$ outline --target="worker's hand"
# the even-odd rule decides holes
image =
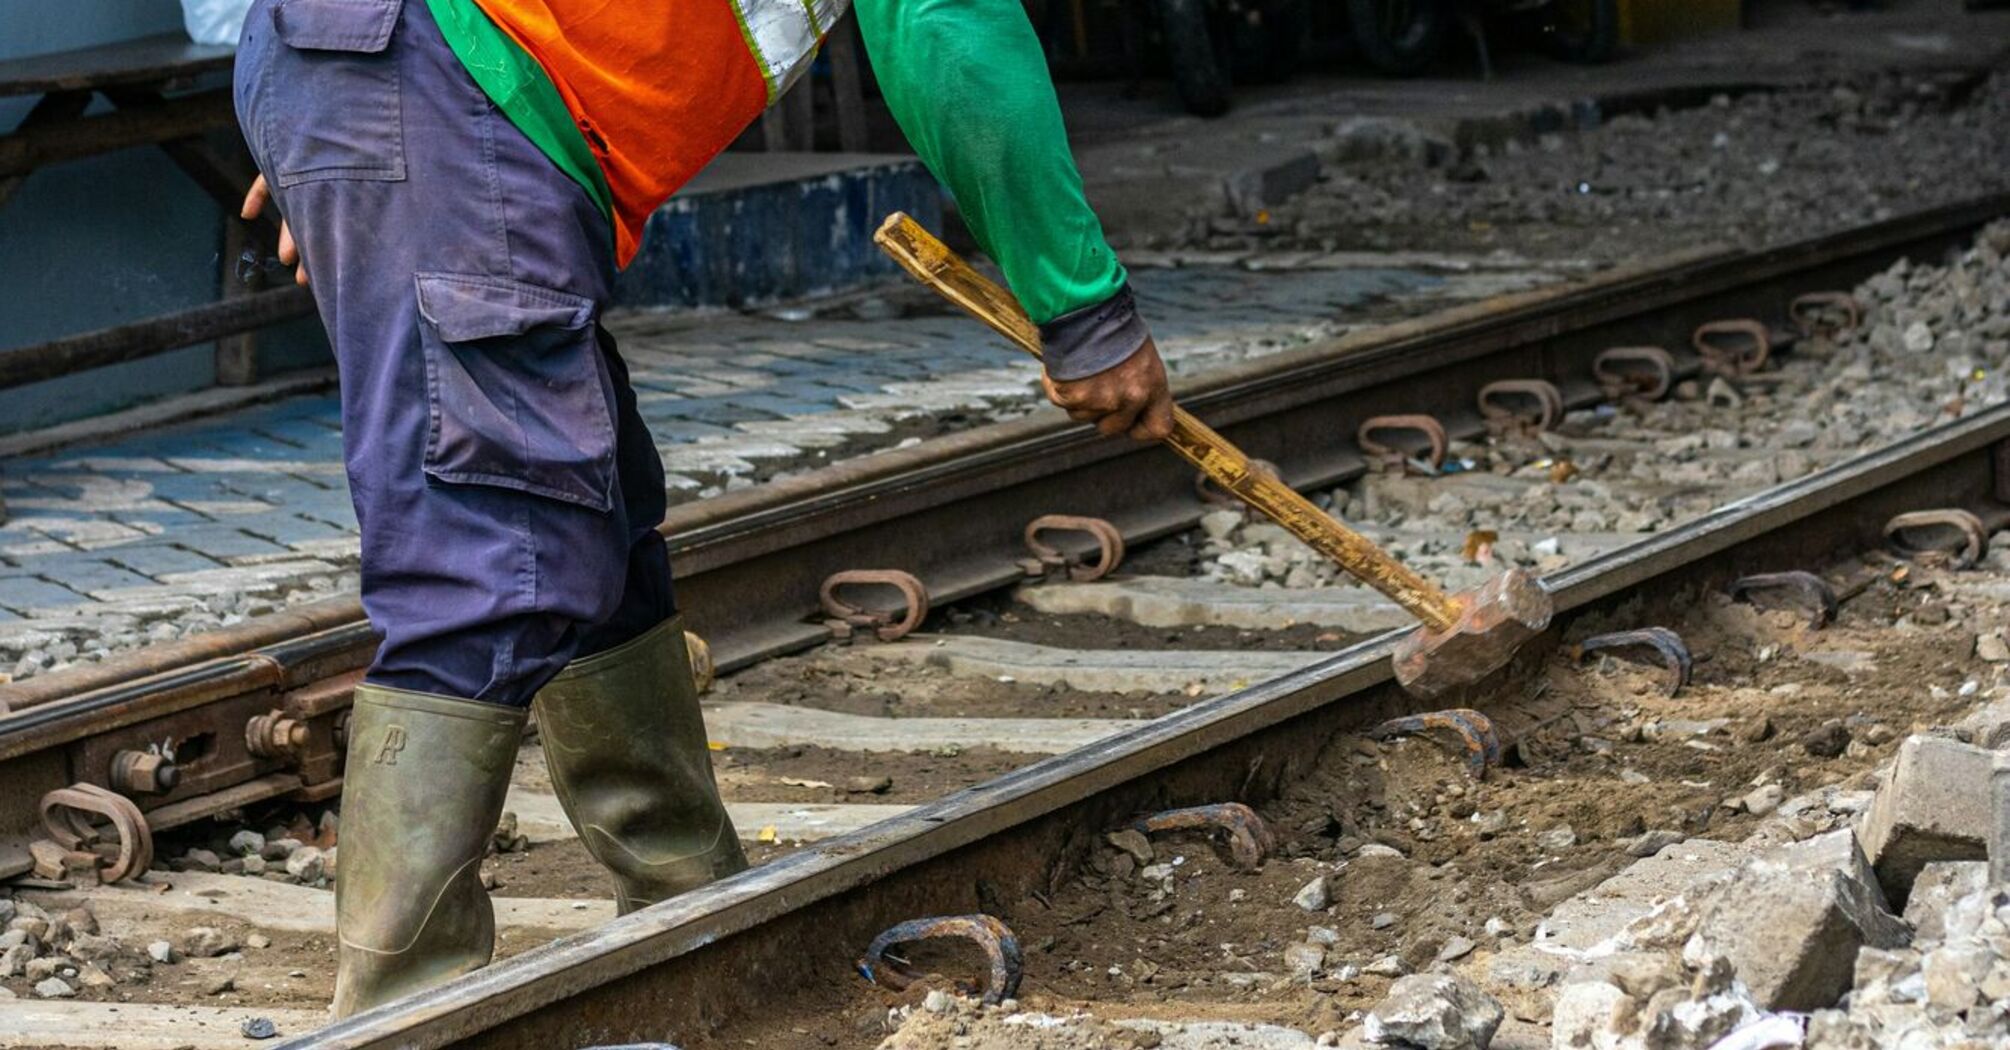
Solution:
[[[286,221],[282,217],[280,221],[277,256],[281,263],[295,268],[295,283],[301,286],[307,286],[309,282],[306,266],[300,262],[299,253]],[[257,176],[248,191],[240,211],[240,217],[248,221],[255,219],[262,213],[271,198],[265,177],[261,174]]]
[[[1149,338],[1138,350],[1118,365],[1079,380],[1059,381],[1043,376],[1042,383],[1050,400],[1075,420],[1094,423],[1104,435],[1127,434],[1138,441],[1158,441],[1171,434],[1173,404],[1164,367],[1154,343]]]

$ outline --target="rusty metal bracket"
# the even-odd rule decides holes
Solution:
[[[1628,396],[1657,401],[1665,397],[1672,388],[1675,381],[1675,363],[1672,355],[1663,348],[1654,346],[1612,347],[1598,354],[1593,363],[1594,377],[1606,397],[1615,400]]]
[[[1988,546],[1988,529],[1977,515],[1962,508],[1940,508],[1899,514],[1890,519],[1883,528],[1884,539],[1895,554],[1913,560],[1924,555],[1948,556],[1954,569],[1970,568],[1979,562]],[[1934,542],[1935,538],[1954,542]]]
[[[1511,433],[1533,436],[1552,428],[1563,416],[1565,409],[1563,397],[1555,385],[1543,379],[1514,379],[1489,383],[1482,387],[1477,396],[1477,406],[1490,432],[1499,436]]]
[[[895,945],[940,938],[961,938],[973,941],[983,950],[989,963],[989,980],[980,1001],[992,1006],[1016,995],[1022,975],[1023,959],[1017,937],[1003,922],[989,915],[973,914],[917,919],[897,924],[878,934],[855,964],[858,973],[869,982],[884,985],[897,991],[905,988],[920,976],[907,969],[900,958],[886,954]]]
[[[179,768],[170,756],[154,751],[126,749],[115,753],[108,769],[108,779],[113,790],[123,795],[164,793],[173,790],[179,781]]]
[[[1855,329],[1860,325],[1863,311],[1857,300],[1846,291],[1818,291],[1801,295],[1792,300],[1789,307],[1789,317],[1802,336],[1832,336]]]
[[[1024,542],[1034,557],[1019,562],[1028,577],[1041,577],[1052,571],[1065,569],[1071,579],[1084,582],[1100,579],[1112,572],[1121,564],[1126,552],[1125,542],[1120,531],[1106,519],[1084,516],[1052,514],[1037,517],[1024,528]],[[1064,552],[1040,540],[1041,533],[1058,531],[1086,533],[1096,541],[1100,554],[1094,564],[1084,563],[1081,557]]]
[[[1576,657],[1580,660],[1591,653],[1641,647],[1650,648],[1659,655],[1671,675],[1664,688],[1666,697],[1673,698],[1690,683],[1693,667],[1692,656],[1683,639],[1671,629],[1659,625],[1645,628],[1601,634],[1583,640],[1574,647]]]
[[[1484,779],[1488,768],[1500,764],[1502,746],[1491,719],[1481,712],[1470,709],[1448,709],[1391,718],[1368,732],[1370,739],[1385,740],[1404,735],[1421,734],[1432,729],[1450,729],[1460,738],[1464,746],[1469,769],[1475,779]]]
[[[929,600],[924,586],[914,575],[898,570],[848,570],[832,574],[823,582],[820,592],[821,606],[830,618],[824,622],[840,640],[852,640],[859,628],[869,628],[880,641],[895,641],[916,629],[929,613]],[[897,620],[891,615],[845,601],[837,593],[840,587],[878,585],[892,587],[901,594],[905,613]]]
[[[1196,472],[1194,484],[1195,492],[1202,502],[1210,505],[1239,508],[1248,511],[1249,506],[1233,494],[1224,490],[1204,472]],[[1277,465],[1270,461],[1249,456],[1248,461],[1251,471],[1282,481],[1281,472]]]
[[[1274,837],[1261,817],[1246,804],[1231,802],[1168,810],[1140,819],[1132,826],[1147,835],[1166,831],[1196,829],[1221,830],[1227,837],[1232,858],[1239,867],[1246,869],[1258,868],[1275,847]]]
[[[1735,601],[1749,601],[1753,593],[1765,591],[1783,590],[1797,593],[1811,608],[1811,624],[1818,628],[1833,622],[1839,611],[1839,601],[1831,585],[1825,580],[1810,572],[1795,570],[1784,572],[1750,575],[1734,581],[1729,588],[1730,597]]]
[[[145,816],[129,799],[96,784],[80,783],[43,794],[39,806],[42,823],[50,838],[66,850],[97,853],[101,858],[99,876],[103,882],[111,883],[137,877],[153,864],[153,841]],[[110,860],[103,860],[105,851],[96,849],[105,839],[91,817],[101,817],[109,823],[117,848]]]
[[[1420,465],[1425,468],[1420,473],[1435,474],[1442,466],[1448,445],[1448,438],[1444,427],[1436,418],[1421,413],[1371,417],[1357,428],[1356,442],[1374,468],[1385,473],[1408,473]],[[1420,458],[1408,451],[1376,439],[1374,435],[1401,432],[1423,435],[1427,445],[1427,452]]]
[[[1763,367],[1769,358],[1772,344],[1771,332],[1765,324],[1755,319],[1744,318],[1707,322],[1696,328],[1692,336],[1692,345],[1708,371],[1733,378],[1751,375]],[[1729,340],[1724,337],[1743,337]]]

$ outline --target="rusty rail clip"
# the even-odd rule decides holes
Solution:
[[[1784,572],[1757,574],[1738,579],[1730,585],[1729,594],[1733,601],[1750,601],[1751,594],[1758,591],[1785,590],[1797,592],[1812,605],[1812,626],[1818,628],[1834,622],[1839,610],[1839,601],[1831,585],[1825,580],[1810,572],[1795,570]]]
[[[904,989],[920,976],[905,968],[904,961],[886,954],[887,949],[895,945],[939,938],[963,938],[975,942],[985,953],[990,964],[989,982],[980,1001],[991,1006],[1015,996],[1021,980],[1023,962],[1021,950],[1015,934],[1001,921],[989,915],[973,914],[917,919],[899,923],[878,934],[855,964],[857,972],[869,982],[888,986],[896,991]]]
[[[1220,506],[1233,507],[1249,510],[1248,506],[1233,494],[1222,489],[1205,472],[1196,472],[1194,484],[1196,495],[1206,504]],[[1274,462],[1249,456],[1248,461],[1251,471],[1282,481],[1281,471]]]
[[[1692,344],[1708,371],[1733,378],[1751,375],[1763,367],[1769,358],[1772,344],[1771,332],[1765,324],[1757,320],[1747,318],[1707,322],[1696,328],[1692,336]],[[1745,336],[1739,345],[1725,345],[1720,336]]]
[[[42,823],[50,838],[65,849],[74,852],[101,852],[93,848],[103,841],[102,834],[91,819],[93,814],[108,821],[117,841],[117,855],[100,865],[100,879],[109,884],[140,876],[152,865],[153,845],[150,829],[143,814],[130,800],[96,784],[78,783],[66,788],[55,789],[43,795],[39,804]]]
[[[1863,313],[1861,306],[1853,296],[1843,291],[1816,291],[1796,297],[1789,306],[1789,317],[1803,336],[1831,336],[1855,329],[1860,325]]]
[[[1594,376],[1605,396],[1616,400],[1630,395],[1652,401],[1663,399],[1672,388],[1675,380],[1675,364],[1672,355],[1664,349],[1654,346],[1613,347],[1601,352],[1593,361]]]
[[[1988,544],[1988,530],[1977,515],[1962,508],[1942,508],[1902,513],[1891,518],[1883,528],[1883,536],[1894,553],[1909,559],[1931,554],[1947,555],[1955,569],[1968,569],[1980,561]],[[1946,536],[1946,530],[1954,530],[1954,544],[1935,544],[1929,538],[1934,532]]]
[[[1673,698],[1690,683],[1693,667],[1692,656],[1683,639],[1671,629],[1659,625],[1645,628],[1601,634],[1584,640],[1574,648],[1578,660],[1594,652],[1641,647],[1651,648],[1662,657],[1663,664],[1672,674],[1665,687],[1665,696]]]
[[[1553,427],[1563,416],[1565,407],[1561,391],[1553,384],[1543,379],[1512,379],[1489,383],[1482,387],[1477,396],[1477,406],[1489,430],[1498,436],[1513,432],[1529,436],[1537,435]],[[1524,403],[1519,411],[1512,403],[1518,400]]]
[[[1443,465],[1448,445],[1448,437],[1442,424],[1432,416],[1421,414],[1374,416],[1360,424],[1356,436],[1357,444],[1376,470],[1387,473],[1416,473],[1436,475]],[[1422,435],[1427,443],[1427,453],[1421,458],[1403,449],[1376,440],[1373,435],[1385,432],[1404,432]]]
[[[1085,582],[1104,578],[1120,565],[1127,551],[1121,532],[1107,520],[1086,516],[1051,514],[1037,517],[1024,528],[1024,542],[1034,557],[1021,560],[1020,565],[1029,577],[1041,577],[1052,571],[1065,569],[1070,579]],[[1080,556],[1064,552],[1040,539],[1040,534],[1049,530],[1086,533],[1095,540],[1100,550],[1095,564],[1086,564]]]
[[[1484,779],[1488,768],[1499,764],[1502,752],[1501,743],[1490,718],[1481,712],[1470,709],[1449,709],[1391,718],[1368,732],[1370,739],[1385,740],[1403,735],[1422,734],[1431,729],[1450,729],[1459,736],[1465,748],[1469,769],[1475,779]]]
[[[1275,840],[1267,825],[1255,811],[1243,803],[1229,802],[1168,810],[1137,820],[1133,827],[1148,835],[1158,832],[1204,828],[1220,830],[1226,834],[1232,858],[1240,868],[1256,869],[1275,848]]]
[[[848,570],[832,574],[821,584],[820,599],[822,608],[832,618],[825,621],[836,638],[850,641],[859,628],[871,628],[878,640],[890,642],[905,636],[921,624],[929,612],[929,601],[925,587],[915,576],[901,570]],[[905,612],[898,621],[888,614],[845,601],[837,596],[838,588],[856,585],[880,585],[895,588],[902,596]]]

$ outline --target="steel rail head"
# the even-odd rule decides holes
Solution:
[[[1580,660],[1595,652],[1631,649],[1645,647],[1657,653],[1670,673],[1664,687],[1666,697],[1674,698],[1690,683],[1693,669],[1692,656],[1684,640],[1674,630],[1661,626],[1651,626],[1645,628],[1600,634],[1583,640],[1574,647],[1576,657]]]
[[[925,586],[912,574],[898,570],[847,570],[829,575],[820,588],[821,607],[829,617],[825,624],[841,639],[851,639],[859,628],[869,628],[880,641],[895,641],[919,627],[929,612],[930,604]],[[902,597],[904,611],[900,618],[844,600],[838,593],[842,587],[878,585],[895,588]]]
[[[915,919],[896,924],[876,936],[855,964],[858,973],[870,983],[881,984],[899,992],[921,976],[906,968],[903,961],[887,953],[892,946],[939,938],[958,938],[972,941],[985,953],[989,966],[988,980],[980,1001],[993,1006],[1016,995],[1023,971],[1023,957],[1017,937],[1005,923],[985,913]]]
[[[97,852],[91,848],[104,841],[91,816],[103,817],[109,824],[116,843],[116,853],[108,862],[100,861],[99,878],[109,884],[142,875],[153,863],[153,842],[146,818],[132,801],[103,787],[85,782],[44,793],[39,805],[42,822],[50,838],[68,851]]]
[[[1502,745],[1491,719],[1480,711],[1458,708],[1401,716],[1387,720],[1370,730],[1368,735],[1371,739],[1386,740],[1405,735],[1422,734],[1434,729],[1448,729],[1459,737],[1463,745],[1469,770],[1475,779],[1484,779],[1488,768],[1499,764],[1502,754]]]
[[[1448,447],[1448,437],[1444,426],[1434,416],[1413,413],[1371,417],[1360,424],[1355,435],[1357,445],[1377,469],[1389,473],[1408,473],[1421,463],[1424,473],[1435,473],[1442,467]],[[1421,456],[1415,453],[1379,440],[1376,435],[1406,433],[1421,435],[1427,447]]]
[[[1799,570],[1749,575],[1730,584],[1729,593],[1733,601],[1750,601],[1752,594],[1773,591],[1786,591],[1797,595],[1809,607],[1811,626],[1819,628],[1834,622],[1839,612],[1839,600],[1832,586],[1817,574]]]
[[[1883,528],[1884,539],[1893,552],[1908,559],[1918,559],[1928,554],[1947,557],[1955,569],[1971,568],[1980,561],[1988,545],[1988,530],[1976,513],[1960,508],[1939,508],[1903,513],[1892,517]]]
[[[1243,869],[1257,869],[1275,848],[1275,840],[1267,825],[1253,809],[1242,803],[1229,802],[1168,810],[1140,819],[1132,824],[1135,829],[1148,835],[1160,832],[1194,829],[1218,830],[1226,834],[1232,859]]]
[[[1542,379],[1511,379],[1487,383],[1477,394],[1477,407],[1491,430],[1498,434],[1514,430],[1534,436],[1550,429],[1564,416],[1565,404],[1562,394],[1554,384]]]
[[[1731,378],[1748,376],[1760,370],[1769,359],[1772,346],[1772,334],[1767,325],[1756,319],[1740,318],[1707,322],[1697,327],[1692,334],[1692,346],[1702,359],[1707,370]]]
[[[1849,292],[1832,290],[1806,293],[1793,299],[1789,307],[1789,317],[1803,336],[1834,336],[1857,328],[1861,323],[1863,311],[1858,301]]]
[[[1126,546],[1121,532],[1110,521],[1095,517],[1059,514],[1049,514],[1035,518],[1025,527],[1023,539],[1032,556],[1020,563],[1029,576],[1043,576],[1050,571],[1065,570],[1071,579],[1082,582],[1093,581],[1107,576],[1120,565],[1126,553]],[[1065,552],[1043,541],[1041,535],[1049,531],[1085,533],[1095,540],[1099,548],[1096,562],[1087,563],[1079,556]]]
[[[1675,363],[1672,355],[1663,348],[1655,346],[1613,347],[1601,352],[1593,361],[1593,374],[1603,393],[1612,400],[1631,396],[1655,402],[1667,396],[1675,383]]]

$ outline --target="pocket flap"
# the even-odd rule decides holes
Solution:
[[[373,53],[383,52],[397,23],[404,0],[279,0],[271,12],[276,34],[286,44],[297,49]]]
[[[574,328],[586,326],[593,315],[592,300],[504,279],[423,273],[416,275],[418,307],[423,317],[433,326],[442,340],[450,343],[521,334],[539,326]]]

